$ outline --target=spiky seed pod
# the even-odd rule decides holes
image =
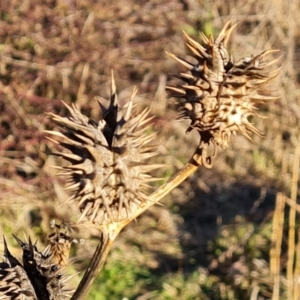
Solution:
[[[56,264],[60,266],[60,267],[64,267],[68,265],[70,251],[72,242],[77,244],[78,240],[71,237],[70,234],[71,228],[64,223],[58,224],[55,223],[55,220],[52,220],[50,224],[54,231],[50,234],[49,234],[47,242],[48,246],[44,251],[44,253],[47,248],[48,258],[52,264]]]
[[[4,239],[4,261],[0,266],[0,299],[14,299],[63,300],[71,297],[71,291],[66,286],[66,281],[69,279],[62,275],[62,269],[66,266],[66,262],[69,256],[70,245],[73,241],[66,231],[64,226],[55,225],[56,231],[49,235],[47,247],[42,252],[38,251],[36,245],[32,243],[30,237],[26,243],[14,236],[21,247],[23,251],[22,259],[23,265],[15,258],[11,255],[7,247],[6,241]]]
[[[178,61],[188,69],[188,73],[182,73],[175,75],[186,83],[179,86],[168,86],[167,89],[172,97],[182,98],[177,103],[180,111],[179,118],[189,119],[191,122],[187,132],[196,129],[200,135],[200,147],[202,147],[203,163],[206,167],[211,167],[211,157],[206,156],[208,144],[213,144],[215,149],[217,145],[223,148],[227,147],[232,134],[240,133],[251,141],[250,132],[259,135],[263,134],[249,122],[248,118],[253,115],[259,116],[256,112],[256,107],[257,103],[279,98],[266,95],[261,91],[261,87],[272,79],[277,76],[279,69],[271,70],[268,68],[278,60],[268,61],[265,60],[266,56],[275,50],[265,51],[256,56],[246,57],[236,62],[230,57],[226,48],[230,35],[236,24],[230,27],[230,21],[226,24],[215,41],[212,36],[208,38],[202,33],[203,46],[185,34],[187,41],[186,45],[190,55],[196,59],[197,63],[193,64],[173,54],[168,53],[168,55]]]
[[[91,224],[105,225],[120,221],[135,216],[135,211],[146,203],[148,199],[145,189],[150,181],[155,180],[147,173],[161,165],[148,165],[145,160],[157,154],[153,147],[148,145],[154,136],[143,133],[149,128],[149,109],[145,109],[140,113],[135,112],[133,101],[136,90],[122,107],[118,101],[114,79],[112,74],[110,105],[106,108],[100,101],[101,116],[99,121],[95,121],[81,114],[75,105],[71,107],[65,104],[70,113],[70,117],[63,117],[50,113],[51,120],[61,127],[62,133],[50,130],[50,134],[63,138],[63,141],[56,142],[72,153],[53,153],[68,161],[70,165],[63,167],[57,167],[62,170],[61,174],[67,176],[69,183],[68,189],[72,191],[71,201],[75,201],[81,212],[80,222],[86,217]]]
[[[6,240],[4,238],[4,252],[3,261],[0,265],[0,299],[13,300],[11,299],[22,300],[38,300],[33,287],[30,281],[26,272],[22,266],[16,258],[12,256],[7,246]]]

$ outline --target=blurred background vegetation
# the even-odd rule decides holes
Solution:
[[[269,118],[256,125],[266,134],[264,138],[254,137],[253,144],[239,136],[232,141],[230,149],[219,151],[212,170],[201,169],[167,196],[160,206],[155,206],[126,228],[117,239],[106,265],[88,299],[135,299],[139,300],[154,299],[229,299],[299,299],[300,252],[298,191],[300,102],[299,95],[300,65],[300,1],[210,0],[150,0],[144,1],[108,0],[0,0],[0,231],[9,241],[11,252],[19,258],[20,250],[9,234],[14,233],[22,237],[23,233],[39,240],[38,244],[41,248],[49,230],[49,221],[53,218],[69,222],[78,220],[76,208],[60,204],[68,198],[62,179],[55,176],[53,156],[48,155],[53,145],[46,139],[42,130],[53,128],[45,113],[50,111],[66,116],[66,111],[61,102],[74,103],[85,113],[95,118],[99,117],[95,96],[107,97],[109,93],[110,71],[114,70],[120,97],[127,97],[135,85],[139,88],[138,101],[145,106],[150,106],[155,116],[153,130],[158,133],[157,141],[160,153],[158,161],[168,163],[156,176],[168,177],[183,166],[192,154],[197,142],[197,134],[185,135],[185,125],[175,120],[176,114],[165,94],[164,85],[176,82],[170,74],[181,70],[177,63],[166,56],[165,50],[186,57],[182,29],[197,40],[200,32],[216,35],[227,20],[239,23],[231,38],[230,49],[235,59],[273,49],[280,49],[282,72],[272,87],[282,98],[263,107],[263,114]],[[87,241],[73,249],[73,262],[68,271],[76,275],[71,284],[76,287],[96,246],[97,229],[79,231],[75,234]]]

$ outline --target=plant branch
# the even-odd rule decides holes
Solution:
[[[172,190],[197,170],[197,169],[202,163],[202,149],[198,148],[197,150],[188,163],[174,175],[170,179],[151,194],[147,203],[144,207],[139,208],[133,217],[118,223],[114,228],[110,227],[106,227],[102,230],[99,243],[96,249],[88,267],[77,289],[71,299],[72,300],[84,300],[88,294],[94,281],[104,265],[113,243],[113,242],[121,230],[133,220],[135,219],[150,207],[159,201]]]
[[[149,200],[145,206],[139,208],[133,218],[129,219],[126,225],[136,218],[150,207],[161,200],[165,196],[172,190],[185,180],[187,178],[195,172],[202,163],[202,154],[203,148],[198,148],[195,153],[186,165],[181,169],[174,175],[164,184],[157,189],[150,195]]]
[[[80,283],[72,297],[71,300],[87,299],[88,292],[89,292],[94,281],[101,270],[105,262],[114,240],[110,236],[109,232],[103,231],[101,233],[100,240],[88,267]]]

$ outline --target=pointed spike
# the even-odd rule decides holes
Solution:
[[[249,131],[259,136],[263,136],[263,133],[255,127],[252,123],[248,122],[246,123],[245,124],[245,128]]]
[[[44,130],[44,132],[52,135],[66,139],[68,139],[65,135],[60,132],[56,131]]]
[[[67,190],[73,190],[74,189],[75,190],[80,187],[80,182],[76,182],[78,183],[75,183],[64,188]]]
[[[32,259],[34,258],[34,244],[33,246],[31,238],[29,235],[28,241],[28,245],[30,256],[29,258]]]
[[[82,157],[73,153],[64,153],[63,156],[66,160],[67,159],[78,161],[78,162],[82,160]]]
[[[163,177],[152,177],[154,178],[145,179],[146,182],[152,182],[165,180],[165,178]]]
[[[4,251],[4,256],[7,258],[11,255],[8,248],[6,240],[3,234]]]
[[[174,92],[180,95],[181,96],[185,96],[186,94],[186,93],[181,87],[171,86],[166,86],[166,89],[171,92]]]
[[[183,78],[186,79],[190,80],[194,80],[195,78],[192,74],[184,73],[180,73],[180,75],[175,74],[177,75],[175,76],[179,76],[177,77],[183,80]]]
[[[236,125],[238,129],[238,132],[241,134],[251,142],[252,142],[252,139],[243,126],[237,125]]]
[[[197,49],[201,49],[203,51],[207,50],[199,43],[193,39],[184,31],[183,32],[183,33],[185,37],[191,45],[192,46],[196,48]]]
[[[82,134],[76,133],[73,135],[75,136],[84,143],[89,145],[94,146],[95,143],[94,142],[92,139]]]
[[[90,174],[94,172],[94,170],[93,166],[84,162],[80,164],[71,165],[66,168],[76,171],[82,171],[86,174]]]
[[[80,274],[80,272],[76,272],[75,274],[69,276],[65,276],[63,277],[63,281],[61,282],[65,283],[69,281],[71,279]],[[71,290],[70,292],[72,292]]]
[[[4,251],[4,256],[6,259],[6,263],[8,263],[10,267],[21,266],[21,265],[17,259],[13,256],[11,254],[8,248],[8,246],[5,238],[3,234]]]
[[[102,116],[101,114],[100,120],[101,118],[102,120],[103,114],[108,108],[103,104],[102,99],[105,100],[107,100],[99,97],[96,97],[96,100],[100,108],[101,112]]]
[[[223,43],[226,48],[227,45],[233,30],[237,27],[238,23],[235,24],[228,29],[225,33]]]
[[[73,153],[63,153],[57,152],[53,152],[50,154],[62,157],[67,160],[75,161],[80,162],[82,159],[82,157]],[[62,169],[64,168],[61,167],[56,167]],[[54,165],[53,167],[55,167]]]
[[[47,136],[45,138],[51,142],[58,145],[59,143],[60,145],[60,142]]]
[[[42,252],[43,255],[46,256],[51,255],[51,245],[49,244]]]
[[[149,172],[155,169],[161,168],[165,166],[165,164],[154,164],[150,165],[144,165],[140,166],[143,171],[145,172]]]
[[[81,223],[81,222],[86,216],[86,215],[89,211],[91,209],[92,203],[88,203],[84,209],[81,213],[81,215],[78,220],[77,223]]]
[[[70,202],[74,200],[75,199],[76,199],[75,195],[71,195],[68,199],[64,200],[63,202],[59,204],[57,208],[59,209],[60,208],[68,202]]]
[[[52,165],[50,165],[48,166],[54,169],[62,171],[66,169],[65,168],[60,166]],[[54,153],[50,153],[57,156],[59,156],[57,153],[53,152]]]
[[[138,121],[138,127],[144,127],[145,124],[146,126],[146,124],[151,122],[155,117],[156,116],[152,116],[148,118],[148,114],[150,110],[150,108],[148,108],[144,110],[145,112],[145,114],[140,117]],[[149,125],[144,128],[144,129],[149,128],[150,128],[150,123]],[[143,112],[142,113],[143,115]]]
[[[186,45],[188,48],[189,51],[190,49],[190,54],[196,58],[197,60],[198,58],[203,56],[201,52],[196,49],[196,48],[191,45],[187,43]]]
[[[98,215],[99,207],[96,207],[94,204],[93,208],[93,212],[91,216],[89,218],[90,221],[93,222],[97,216]]]
[[[61,137],[65,137],[63,134],[57,131],[51,130],[43,130],[43,133],[49,134]],[[47,136],[46,138],[48,138]]]
[[[82,197],[82,192],[80,196],[79,194],[79,197],[75,200],[77,200],[77,207],[81,207],[83,204],[89,200],[93,201],[94,199],[94,195],[92,193],[86,194],[83,196]]]
[[[209,40],[207,36],[202,32],[200,32],[200,36],[204,42],[204,43],[208,45],[209,44]]]
[[[282,50],[276,49],[268,49],[270,50],[266,50],[261,53],[260,56],[263,57],[269,54],[274,53],[280,52]]]
[[[138,88],[135,86],[133,89],[131,96],[132,101],[135,97],[138,91]]]
[[[197,58],[202,56],[202,57],[207,59],[210,58],[210,55],[207,53],[205,48],[200,44],[194,40],[190,37],[183,31],[183,32],[185,36],[188,41],[186,44],[186,45],[192,52],[196,57]]]
[[[198,91],[196,90],[200,90],[202,89],[197,86],[191,85],[182,85],[182,88],[186,90],[193,90]]]
[[[145,160],[157,155],[159,154],[155,152],[151,152],[149,153],[140,154],[142,160]]]
[[[251,58],[251,62],[250,60],[249,64],[255,64],[256,61],[260,59],[262,59],[267,55],[273,53],[279,52],[281,50],[273,49],[269,49],[271,50],[266,50]],[[262,64],[263,68],[267,67],[268,66],[272,65],[277,62],[280,58],[280,57],[278,58],[273,60],[269,62],[265,63]],[[275,71],[274,69],[272,72]],[[278,68],[281,69],[281,68],[282,67]]]
[[[236,24],[232,26],[233,28],[231,29],[230,27],[228,30],[228,28],[230,25],[232,21],[230,20],[226,22],[219,34],[216,40],[216,44],[219,44],[225,41],[225,39],[228,31],[229,36],[231,32],[234,27],[236,27],[237,24]],[[228,35],[227,39],[227,41],[229,37]],[[225,44],[224,45],[225,47]]]
[[[126,109],[125,112],[124,116],[124,120],[127,121],[130,119],[133,105],[133,99],[136,93],[137,93],[137,89],[135,87],[130,98],[127,103],[123,108]]]
[[[176,60],[187,68],[187,69],[192,70],[194,69],[194,65],[184,60],[179,57],[178,57],[174,54],[170,53],[166,51],[166,54],[172,58]]]
[[[30,236],[29,235],[28,242],[29,248],[33,246],[32,241]]]
[[[251,96],[250,99],[252,101],[273,101],[277,100],[281,98],[281,96],[271,96],[259,95],[259,94],[255,96]]]
[[[65,172],[62,171],[57,174],[57,176],[67,176],[71,177],[75,174],[79,174],[76,172],[75,173],[72,169],[72,171],[63,171]]]
[[[26,244],[16,236],[12,233],[12,235],[20,246],[23,248],[25,245],[26,247]]]
[[[73,116],[74,113],[74,109],[69,106],[65,101],[61,100],[62,103],[68,110]]]
[[[111,104],[109,105],[116,107],[118,104],[117,97],[117,93],[116,86],[115,82],[113,69],[111,69],[111,97],[110,101],[111,99]]]
[[[264,64],[266,65],[263,66],[267,67],[271,66],[275,64],[283,58],[281,56],[277,58],[270,61]],[[280,67],[276,70],[279,70],[283,67]]]

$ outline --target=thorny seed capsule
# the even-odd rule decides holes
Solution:
[[[276,50],[265,51],[255,56],[247,57],[243,58],[236,62],[229,55],[226,48],[230,35],[236,25],[230,26],[230,20],[226,24],[215,41],[212,36],[208,38],[203,34],[201,35],[204,43],[203,46],[185,34],[187,41],[186,45],[190,55],[196,59],[197,63],[193,64],[169,52],[168,55],[178,61],[188,69],[188,73],[182,73],[173,76],[180,78],[186,83],[178,86],[168,86],[167,89],[171,96],[178,98],[179,115],[178,118],[189,119],[191,122],[187,132],[196,129],[200,135],[200,143],[199,147],[202,151],[202,161],[205,167],[211,167],[211,157],[207,156],[207,148],[211,143],[214,147],[216,152],[216,146],[227,147],[232,134],[239,133],[251,140],[250,133],[261,135],[262,133],[249,122],[248,118],[252,115],[260,116],[256,113],[256,104],[263,102],[276,99],[279,97],[273,97],[263,93],[260,88],[272,79],[277,76],[279,69],[271,70],[268,68],[278,60],[269,61],[265,61],[266,56]]]
[[[50,234],[47,247],[42,251],[38,251],[36,244],[33,244],[30,238],[25,242],[14,236],[21,247],[23,252],[22,257],[22,265],[9,251],[6,242],[4,238],[4,252],[3,261],[0,265],[0,299],[56,300],[62,300],[70,298],[72,291],[66,287],[66,282],[70,279],[62,274],[62,270],[66,266],[69,255],[70,245],[73,241],[64,227],[60,225],[56,225],[56,229],[54,233]],[[62,239],[62,234],[65,239]]]
[[[86,218],[91,223],[98,225],[105,225],[134,217],[135,211],[149,201],[145,191],[150,181],[157,180],[148,175],[149,171],[162,166],[157,164],[151,165],[144,161],[157,153],[153,147],[148,145],[154,135],[146,135],[145,131],[151,118],[147,117],[150,109],[146,109],[139,113],[135,112],[133,101],[136,91],[132,95],[122,107],[118,101],[114,79],[112,75],[110,104],[108,108],[99,102],[102,117],[97,122],[81,114],[75,105],[71,107],[65,104],[70,114],[68,118],[49,113],[50,118],[61,128],[61,132],[51,131],[47,132],[63,139],[57,143],[72,153],[59,152],[53,153],[67,160],[70,164],[64,167],[56,167],[61,170],[61,174],[67,176],[69,185],[67,187],[72,194],[69,200],[76,203],[81,213],[80,222]]]

